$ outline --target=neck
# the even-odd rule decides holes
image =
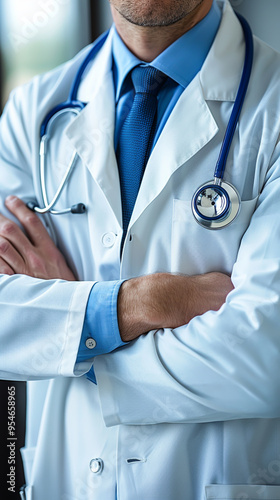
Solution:
[[[213,0],[205,0],[182,19],[175,23],[168,26],[139,26],[130,22],[124,17],[111,5],[112,16],[118,32],[120,36],[130,51],[141,60],[147,62],[151,62],[170,45],[201,21],[209,12],[211,8]]]

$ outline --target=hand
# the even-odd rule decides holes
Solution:
[[[6,206],[13,215],[19,220],[25,231],[26,236],[17,224],[0,214],[0,273],[10,275],[19,274],[23,274],[37,278],[46,279],[62,279],[70,281],[74,281],[75,277],[67,265],[64,258],[51,239],[47,231],[42,223],[35,213],[28,209],[22,201],[14,196],[11,196],[6,199]]]
[[[193,277],[163,273],[155,274],[129,280],[123,283],[120,290],[118,300],[118,319],[121,336],[123,341],[130,341],[152,329],[167,328],[175,328],[186,324],[193,318],[210,310],[218,310],[225,301],[228,294],[233,288],[230,277],[222,273],[213,272],[208,274],[198,275]]]

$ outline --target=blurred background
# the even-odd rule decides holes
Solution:
[[[27,81],[35,74],[42,73],[58,65],[71,58],[82,48],[92,41],[111,24],[109,3],[105,0],[0,0],[0,39],[1,69],[1,102],[3,107],[11,89],[18,85]]]
[[[1,73],[0,86],[0,105],[2,108],[12,88],[28,80],[35,74],[44,72],[71,58],[83,47],[92,41],[111,24],[111,18],[108,0],[0,0],[0,69]],[[243,14],[250,22],[254,33],[264,40],[270,45],[280,51],[279,21],[280,17],[280,0],[230,0],[235,10]]]
[[[0,0],[0,112],[13,88],[31,79],[33,75],[44,72],[60,64],[74,56],[80,49],[92,41],[101,33],[110,26],[111,20],[109,4],[108,0]],[[230,0],[234,9],[244,15],[250,23],[254,33],[280,52],[279,20],[280,16],[280,0]],[[6,500],[10,498],[18,499],[16,494],[7,492],[7,446],[7,395],[8,387],[12,384],[7,381],[0,381],[0,498]],[[19,450],[24,444],[25,412],[26,389],[24,383],[13,383],[16,387],[16,410],[17,460],[16,477],[17,485],[22,485],[24,481]]]

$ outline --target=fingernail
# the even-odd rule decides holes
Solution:
[[[12,203],[18,198],[15,196],[11,195],[6,198],[6,203]]]

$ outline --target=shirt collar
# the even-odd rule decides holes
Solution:
[[[200,70],[212,45],[220,24],[222,14],[215,0],[213,0],[212,6],[208,14],[196,25],[163,51],[159,56],[150,63],[150,65],[160,70],[185,89]],[[113,30],[112,48],[114,76],[116,95],[116,101],[118,102],[125,79],[129,72],[136,66],[144,63],[131,53],[118,34],[115,26]]]

